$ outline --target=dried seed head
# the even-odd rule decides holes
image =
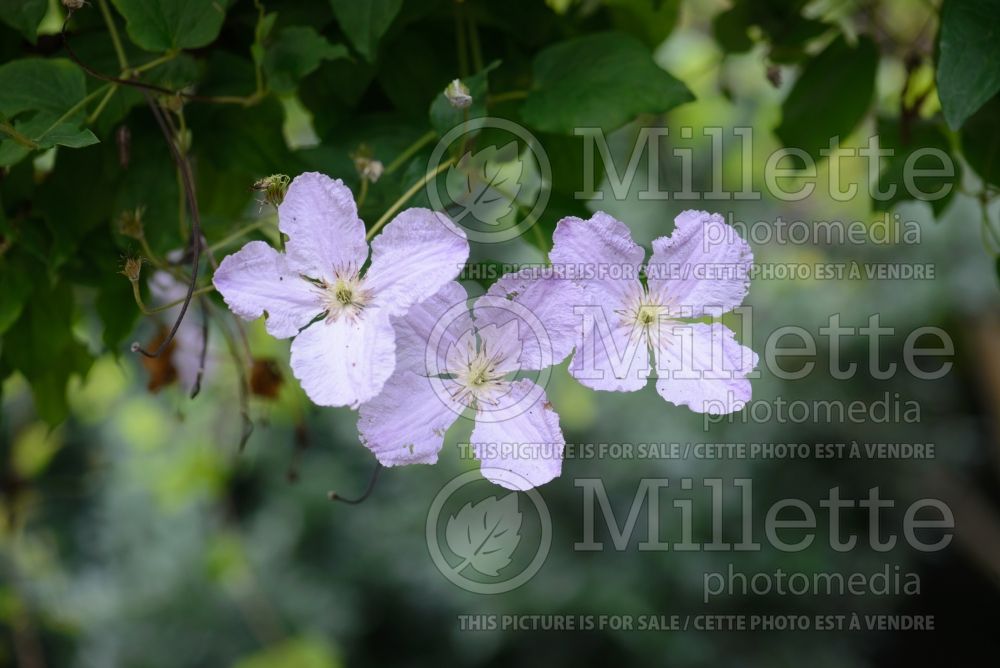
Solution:
[[[144,236],[143,218],[145,207],[139,206],[134,209],[123,211],[119,216],[117,223],[118,229],[121,234],[132,239],[141,240]]]
[[[253,395],[269,399],[274,399],[278,396],[283,380],[279,367],[273,359],[263,358],[255,358],[253,362],[250,377],[250,385]]]
[[[121,272],[125,276],[132,282],[137,282],[140,278],[142,263],[142,259],[138,257],[126,257]]]
[[[464,109],[469,107],[473,101],[469,88],[460,79],[455,79],[445,89],[444,94],[452,107],[459,109]]]
[[[283,174],[275,174],[256,180],[252,186],[253,190],[264,193],[264,202],[277,208],[283,200],[290,182],[290,177]]]

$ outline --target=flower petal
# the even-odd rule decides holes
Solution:
[[[266,328],[269,334],[277,338],[286,338],[294,335],[316,317],[322,310],[317,292],[313,286],[287,266],[286,257],[262,241],[250,241],[238,252],[225,257],[213,277],[213,284],[223,297],[228,307],[237,315],[247,320],[253,320],[267,313]]]
[[[292,181],[282,202],[278,207],[279,229],[289,237],[285,246],[289,267],[301,274],[333,282],[337,270],[359,270],[367,258],[368,252],[364,224],[359,218],[352,193],[339,179],[335,180],[316,172],[302,173]]]
[[[372,261],[365,278],[365,286],[375,294],[375,303],[393,314],[402,314],[412,305],[430,297],[448,282],[455,279],[468,259],[469,245],[464,232],[456,226],[443,214],[420,208],[410,208],[398,214],[372,242]]]
[[[388,316],[377,309],[368,308],[359,319],[341,318],[333,322],[319,321],[301,332],[292,342],[290,362],[293,373],[313,403],[324,406],[349,406],[353,408],[377,396],[394,370],[395,360],[395,334]]]
[[[446,392],[435,391],[433,380],[407,370],[397,370],[386,383],[381,393],[372,400],[361,405],[359,412],[358,429],[361,442],[373,452],[380,463],[389,466],[423,463],[428,464],[435,463],[444,441],[445,432],[460,416],[464,407],[453,401]]]
[[[511,319],[519,322],[517,333],[521,342],[520,368],[526,370],[539,370],[562,362],[572,351],[582,321],[576,307],[588,305],[592,300],[589,294],[575,282],[553,276],[546,268],[530,267],[503,276],[491,286],[486,295],[477,300],[474,311],[477,324],[482,330],[487,324],[502,325]]]
[[[560,475],[565,439],[560,429],[558,416],[546,399],[544,392],[530,380],[522,379],[513,383],[510,391],[501,398],[498,410],[510,410],[511,418],[502,421],[477,419],[470,440],[474,452],[481,463],[484,477],[505,488],[524,491],[543,484]],[[518,406],[527,397],[537,397],[529,407]]]
[[[712,308],[711,316],[728,311],[741,304],[749,289],[753,254],[747,242],[718,214],[689,210],[675,217],[676,228],[669,237],[660,237],[652,242],[653,254],[647,268],[650,292],[658,295],[673,308],[672,315],[688,318],[702,317],[707,308]]]
[[[599,391],[633,392],[644,388],[651,371],[649,359],[649,348],[647,332],[644,328],[619,322],[614,314],[607,315],[605,309],[593,311],[586,316],[576,351],[569,366],[570,373],[584,386]]]
[[[445,374],[448,368],[446,361],[447,352],[454,348],[460,336],[473,330],[472,320],[465,302],[468,298],[465,288],[452,280],[431,297],[411,307],[404,315],[394,317],[393,322],[396,330],[397,352],[396,368],[409,370],[424,376]]]
[[[202,350],[205,344],[204,318],[206,314],[191,306],[185,318],[178,327],[174,340],[175,344],[170,359],[176,371],[179,383],[185,391],[191,390],[194,386],[202,365]],[[155,271],[149,282],[149,288],[155,304],[163,304],[183,299],[187,292],[187,286],[165,271]],[[215,369],[215,355],[217,346],[213,337],[209,336],[203,372],[204,379],[211,377]],[[181,307],[177,305],[163,312],[164,319],[169,322],[175,320]]]
[[[597,293],[601,302],[611,304],[616,308],[627,300],[637,287],[641,290],[639,280],[641,265],[645,254],[643,249],[632,240],[628,227],[604,212],[597,212],[588,220],[572,217],[563,218],[559,221],[553,234],[553,248],[549,255],[553,267],[565,273],[566,277],[578,277],[581,284]]]
[[[713,323],[662,323],[654,353],[658,375],[656,390],[667,401],[676,405],[684,405],[699,413],[726,414],[742,409],[752,396],[751,383],[746,377],[757,365],[759,355],[736,341],[733,332],[719,322]]]

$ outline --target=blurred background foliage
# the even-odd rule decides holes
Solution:
[[[997,652],[997,479],[1000,390],[996,275],[1000,132],[1000,7],[995,0],[747,0],[700,2],[673,0],[370,0],[93,0],[72,13],[51,0],[0,0],[0,372],[3,406],[0,436],[0,664],[102,666],[508,665],[513,662],[793,665],[807,657],[817,666],[967,663]],[[359,507],[331,505],[325,492],[362,488],[374,462],[357,440],[352,412],[311,407],[287,370],[287,343],[269,339],[258,322],[241,329],[214,295],[199,293],[168,356],[143,361],[127,349],[134,339],[155,346],[176,316],[177,306],[145,317],[136,298],[151,306],[176,302],[190,273],[191,219],[171,143],[192,172],[206,247],[219,258],[250,237],[277,241],[274,211],[251,186],[264,176],[315,169],[345,180],[363,200],[361,216],[369,225],[424,173],[435,140],[464,117],[442,103],[442,90],[458,76],[473,90],[472,118],[488,114],[522,123],[538,136],[552,164],[552,196],[534,231],[506,243],[473,246],[474,262],[538,262],[558,218],[588,211],[574,193],[598,188],[606,197],[594,204],[628,222],[640,244],[667,233],[684,203],[641,199],[647,176],[644,162],[626,198],[616,200],[607,182],[584,183],[582,125],[610,132],[611,158],[622,172],[641,126],[670,127],[661,149],[693,148],[696,192],[713,190],[719,168],[725,189],[738,190],[749,158],[754,189],[762,189],[765,157],[784,144],[819,158],[816,182],[827,183],[829,164],[819,153],[836,134],[844,147],[864,147],[873,133],[900,152],[875,180],[900,183],[899,158],[920,147],[940,147],[961,169],[922,185],[954,184],[945,201],[870,200],[865,162],[842,158],[843,181],[861,184],[859,198],[836,202],[822,186],[802,201],[705,201],[737,221],[883,219],[885,210],[920,225],[920,244],[753,244],[758,263],[849,261],[933,263],[935,280],[757,280],[751,288],[755,351],[777,327],[796,324],[816,333],[833,312],[855,327],[877,312],[898,334],[882,339],[882,360],[900,362],[906,333],[924,324],[945,327],[957,343],[956,366],[946,378],[833,381],[824,365],[801,381],[784,381],[767,373],[754,382],[754,400],[915,400],[922,406],[920,424],[718,424],[703,432],[701,417],[662,402],[651,386],[637,395],[593,394],[556,369],[547,388],[569,442],[755,441],[800,442],[932,441],[938,445],[935,461],[566,461],[563,476],[540,490],[554,517],[553,553],[532,581],[510,594],[483,598],[455,588],[434,569],[424,541],[425,514],[437,489],[474,463],[460,460],[456,449],[472,428],[462,421],[450,432],[439,465],[387,471],[372,498]],[[732,596],[701,606],[702,573],[726,567],[727,554],[572,551],[581,533],[579,492],[571,479],[600,476],[621,516],[642,476],[753,478],[762,516],[769,500],[793,496],[815,501],[836,485],[855,499],[877,484],[901,513],[910,498],[947,495],[960,515],[955,548],[925,557],[899,547],[887,556],[818,546],[793,556],[767,549],[737,563],[756,570],[856,571],[888,561],[922,576],[921,597],[790,598]],[[458,632],[457,614],[514,613],[843,612],[934,612],[940,623],[935,634],[722,634]],[[205,378],[194,400],[188,372],[204,325],[209,332]],[[843,357],[867,367],[868,342],[848,339]],[[732,127],[754,129],[753,155],[747,158]],[[716,163],[705,127],[725,129]],[[660,186],[680,191],[680,175],[664,166]],[[696,516],[695,540],[708,540],[708,510]],[[365,174],[366,159],[384,163],[380,179]],[[211,270],[211,257],[199,267],[201,286]],[[476,147],[497,139],[484,130]]]

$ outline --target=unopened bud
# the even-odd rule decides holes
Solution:
[[[264,201],[272,206],[277,207],[281,204],[287,191],[290,181],[290,177],[283,174],[275,174],[260,179],[254,182],[252,189],[256,191],[264,193]]]
[[[353,161],[356,171],[361,178],[375,184],[384,172],[384,166],[382,162],[373,158],[370,147],[365,144],[361,144],[350,156]]]
[[[469,107],[473,101],[469,88],[460,79],[455,79],[445,88],[444,95],[452,106],[459,109],[464,109]]]
[[[81,9],[84,5],[89,4],[84,0],[62,0],[62,5],[68,9],[72,10],[76,10]]]

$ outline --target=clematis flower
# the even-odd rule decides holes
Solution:
[[[280,231],[288,237],[283,254],[262,241],[250,241],[240,251],[223,259],[212,281],[233,313],[249,321],[266,315],[266,330],[275,338],[295,337],[291,346],[291,369],[310,399],[318,405],[355,407],[377,395],[395,368],[396,333],[391,319],[431,296],[458,274],[470,252],[465,234],[442,214],[419,208],[410,208],[397,215],[371,243],[371,262],[364,272],[369,250],[351,191],[342,182],[318,173],[303,173],[292,181],[278,210]]]
[[[535,268],[502,277],[468,309],[466,291],[453,281],[432,298],[412,308],[398,323],[400,346],[395,373],[378,397],[360,406],[358,427],[361,440],[385,466],[436,462],[447,430],[467,410],[473,411],[475,424],[471,438],[472,451],[482,464],[484,476],[495,483],[511,489],[529,489],[559,476],[565,443],[557,415],[548,402],[543,388],[530,378],[516,378],[520,372],[542,370],[565,359],[573,347],[576,320],[570,305],[584,298],[581,289],[572,282],[541,276]]]
[[[720,315],[740,305],[748,292],[752,253],[750,247],[718,214],[689,210],[677,215],[673,234],[653,240],[653,254],[646,268],[647,286],[639,280],[645,251],[633,241],[627,226],[602,211],[587,220],[570,217],[561,220],[553,234],[552,264],[580,277],[579,283],[592,298],[592,304],[578,309],[578,347],[568,370],[584,385],[596,390],[630,392],[644,388],[651,372],[650,352],[657,370],[656,391],[667,401],[702,413],[723,414],[740,410],[751,397],[751,386],[746,376],[756,367],[759,356],[736,341],[733,332],[719,322],[685,322],[689,319]]]

